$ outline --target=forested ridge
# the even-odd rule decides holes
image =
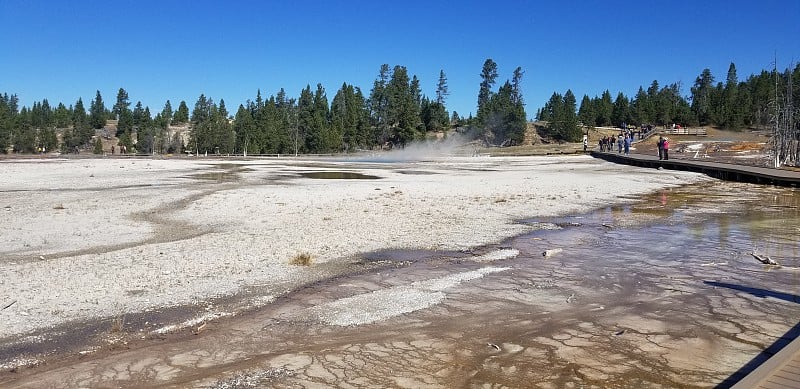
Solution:
[[[760,73],[748,76],[744,81],[739,81],[735,65],[731,63],[724,81],[718,81],[707,67],[700,73],[691,87],[689,96],[682,95],[682,85],[677,83],[661,86],[656,79],[646,89],[640,86],[633,99],[620,91],[614,98],[608,89],[598,97],[583,96],[579,106],[572,91],[568,89],[563,95],[555,91],[542,108],[537,111],[535,119],[548,123],[542,135],[569,141],[578,141],[582,136],[581,124],[587,127],[635,125],[646,125],[659,126],[675,124],[686,126],[714,126],[731,130],[750,128],[769,129],[775,124],[780,106],[800,107],[800,65],[782,72],[764,70]],[[795,122],[794,129],[800,130]]]
[[[184,100],[175,109],[169,99],[155,115],[140,102],[133,104],[124,88],[120,88],[110,109],[98,90],[87,109],[82,97],[68,106],[61,102],[54,106],[46,99],[20,108],[16,94],[0,93],[0,152],[30,153],[57,150],[69,153],[88,149],[102,154],[101,137],[118,139],[118,146],[143,154],[193,152],[197,153],[246,154],[336,153],[383,147],[402,147],[413,141],[423,139],[432,133],[456,129],[468,133],[490,145],[517,145],[522,143],[527,123],[521,84],[524,73],[518,66],[510,78],[497,88],[497,63],[488,58],[481,69],[476,116],[465,118],[447,110],[446,103],[450,93],[445,72],[440,70],[435,95],[431,97],[421,94],[420,79],[402,66],[382,65],[368,93],[356,86],[343,82],[330,101],[324,85],[306,86],[295,99],[282,88],[266,98],[258,89],[255,96],[231,111],[223,100],[200,94],[191,110]],[[765,70],[740,81],[732,62],[724,82],[716,80],[709,69],[704,69],[691,87],[689,96],[683,96],[680,82],[661,86],[656,79],[647,88],[641,87],[632,99],[620,91],[615,97],[607,90],[599,97],[583,96],[579,105],[572,90],[554,94],[536,114],[536,119],[546,123],[540,135],[562,141],[579,141],[585,127],[635,125],[710,125],[736,130],[750,127],[768,128],[777,120],[779,104],[800,107],[800,65],[782,72]],[[116,126],[107,126],[107,120],[116,120]],[[798,131],[796,120],[791,123],[793,131]]]
[[[67,153],[88,150],[104,153],[100,137],[119,139],[117,146],[128,151],[147,154],[193,152],[200,153],[247,154],[335,153],[382,147],[403,147],[410,142],[423,139],[429,134],[454,128],[485,128],[481,135],[489,142],[499,144],[520,143],[527,123],[520,87],[523,71],[517,67],[512,79],[494,91],[494,85],[498,76],[496,63],[488,58],[483,68],[478,117],[461,118],[457,112],[447,113],[446,102],[449,93],[446,73],[440,70],[435,96],[429,97],[422,94],[419,77],[408,73],[406,67],[383,64],[367,96],[360,87],[343,82],[330,101],[324,85],[306,86],[296,99],[289,97],[283,88],[266,98],[258,89],[255,96],[231,111],[223,100],[200,94],[191,110],[185,101],[180,101],[176,110],[168,99],[161,110],[153,115],[150,108],[138,102],[132,106],[131,100],[125,88],[120,88],[110,110],[98,90],[87,111],[82,98],[68,106],[59,102],[55,107],[46,99],[27,107],[19,107],[18,97],[7,93],[0,95],[0,151],[29,153],[59,149]],[[188,129],[188,136],[182,136],[174,129],[182,127]],[[108,120],[116,121],[115,127],[106,125]]]

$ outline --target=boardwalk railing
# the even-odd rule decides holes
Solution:
[[[639,154],[632,154],[628,155],[610,152],[600,152],[595,150],[590,153],[593,157],[602,159],[612,162],[644,167],[689,171],[702,173],[712,177],[724,180],[782,186],[800,187],[800,172],[784,169],[779,169],[711,162],[704,161],[673,159],[663,161],[654,156]]]
[[[686,135],[703,136],[707,136],[707,130],[704,128],[677,128],[675,129],[671,129],[661,130],[657,131],[664,134],[675,135]]]

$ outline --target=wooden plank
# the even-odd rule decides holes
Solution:
[[[791,388],[795,389],[800,387],[800,383],[796,381],[776,376],[782,371],[788,371],[793,375],[797,370],[796,362],[800,361],[800,338],[796,338],[774,355],[734,385],[731,387],[734,389],[749,389],[757,387],[772,389],[784,389]]]
[[[639,154],[624,155],[617,153],[592,151],[592,155],[612,162],[654,168],[660,167],[665,169],[684,170],[704,173],[717,178],[736,181],[788,186],[800,186],[800,172],[787,169],[779,169],[724,163],[682,159],[671,159],[667,161],[660,161],[654,156]]]
[[[796,382],[798,387],[800,387],[800,374],[795,374],[788,372],[784,369],[782,369],[776,372],[775,376],[789,380]]]
[[[779,377],[773,375],[773,376],[767,379],[766,382],[769,383],[777,385],[781,385],[786,388],[796,388],[798,387],[798,383],[799,382],[786,379]]]

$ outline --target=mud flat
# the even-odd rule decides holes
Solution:
[[[48,348],[87,327],[94,330],[83,335],[87,344],[66,344],[62,350],[74,350],[82,358],[125,358],[124,354],[104,354],[106,349],[153,347],[149,342],[183,342],[185,336],[203,339],[219,325],[232,330],[241,311],[251,320],[264,320],[261,329],[278,320],[269,331],[259,331],[259,336],[283,342],[272,330],[298,331],[277,317],[289,315],[289,322],[318,323],[320,338],[336,338],[416,312],[436,313],[452,290],[515,271],[504,264],[484,264],[515,258],[515,249],[488,247],[511,237],[542,229],[543,224],[518,222],[523,219],[580,214],[613,203],[631,203],[650,191],[709,180],[697,174],[618,166],[582,156],[572,157],[435,158],[390,163],[335,160],[253,160],[249,161],[89,159],[85,160],[4,161],[0,166],[0,210],[4,215],[0,253],[0,286],[3,364],[2,382],[37,382],[36,374],[57,366],[63,352],[48,360]],[[367,278],[404,268],[404,264],[389,258],[370,262],[362,254],[389,249],[426,250],[481,255],[467,267],[451,266],[454,256],[425,262],[429,268],[402,282],[353,280],[354,288],[331,283],[361,273]],[[152,366],[142,360],[139,373],[119,374],[78,373],[66,386],[97,386],[139,383],[199,382],[217,373],[189,379],[173,365],[154,361]],[[213,357],[214,364],[239,362],[264,354],[239,351]],[[322,291],[303,300],[303,310],[284,313],[297,290]],[[308,359],[302,355],[262,374],[296,374],[290,368]],[[427,345],[448,360],[459,357],[450,347],[433,340]],[[301,253],[313,257],[312,266],[296,266],[289,263]],[[408,377],[379,383],[404,387],[421,384]],[[342,300],[326,300],[323,295],[332,288]],[[362,301],[384,301],[370,310]],[[229,337],[224,342],[249,342],[245,338]],[[202,357],[192,355],[192,370]],[[364,312],[342,312],[360,306]],[[454,372],[444,367],[441,376]],[[379,291],[395,285],[391,293]],[[187,329],[199,335],[185,335]]]

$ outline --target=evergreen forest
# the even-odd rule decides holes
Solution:
[[[541,135],[567,141],[579,141],[582,136],[581,126],[590,127],[610,126],[614,127],[651,125],[658,126],[677,124],[684,126],[713,126],[729,130],[756,129],[773,129],[780,106],[800,107],[800,65],[782,72],[764,70],[760,74],[748,76],[745,80],[739,81],[735,65],[731,63],[724,81],[717,81],[709,69],[705,69],[698,75],[690,89],[690,96],[682,96],[682,86],[679,82],[663,86],[655,79],[647,88],[641,87],[632,98],[619,91],[613,98],[609,90],[605,90],[600,97],[583,95],[579,105],[571,89],[562,94],[555,92],[536,114],[536,119],[546,123]],[[795,131],[800,130],[795,122]]]
[[[420,79],[402,66],[382,65],[368,93],[357,86],[343,82],[330,99],[324,85],[307,86],[295,97],[289,97],[283,87],[267,98],[258,90],[253,98],[230,110],[225,101],[201,94],[192,106],[181,100],[175,108],[169,100],[155,113],[138,101],[134,105],[124,88],[120,88],[113,102],[106,103],[99,90],[87,106],[81,98],[70,104],[52,104],[46,99],[21,108],[16,94],[0,93],[0,152],[29,153],[57,150],[66,153],[85,151],[103,152],[101,138],[118,140],[117,147],[140,154],[180,153],[234,154],[307,154],[336,153],[378,148],[401,147],[436,133],[454,130],[468,134],[487,145],[506,146],[522,144],[528,124],[521,87],[524,71],[517,66],[511,78],[498,86],[498,65],[488,58],[481,69],[476,116],[463,117],[447,110],[447,99],[450,93],[445,72],[440,70],[434,97],[421,94]],[[680,82],[661,86],[655,79],[646,89],[642,86],[632,98],[619,91],[614,98],[608,89],[598,97],[583,96],[579,105],[573,92],[555,93],[536,113],[536,119],[544,124],[539,130],[541,136],[559,141],[580,141],[585,127],[636,125],[660,126],[675,123],[687,126],[714,126],[735,130],[750,128],[768,129],[775,121],[778,104],[800,107],[800,65],[782,72],[766,70],[740,81],[732,62],[724,81],[717,81],[708,68],[698,75],[687,96],[683,96]],[[792,124],[795,135],[799,130],[795,120]],[[116,121],[116,126],[108,126],[109,120]]]
[[[446,103],[449,93],[446,73],[440,70],[435,96],[429,97],[421,93],[420,80],[403,66],[382,65],[368,95],[355,85],[343,83],[330,100],[324,85],[306,86],[296,97],[289,97],[283,88],[266,98],[259,89],[255,97],[230,110],[224,100],[201,94],[191,108],[185,101],[180,101],[176,109],[168,99],[156,114],[140,102],[133,104],[125,88],[120,88],[113,103],[106,103],[98,90],[87,110],[82,98],[68,106],[61,102],[54,106],[46,99],[27,107],[20,107],[17,95],[0,94],[0,152],[29,153],[57,150],[66,153],[88,151],[103,154],[102,139],[118,138],[118,150],[146,154],[190,152],[212,154],[307,154],[336,153],[378,148],[403,147],[413,141],[424,139],[430,134],[455,128],[466,129],[483,128],[485,140],[498,144],[520,144],[526,125],[526,118],[520,90],[522,70],[517,68],[512,79],[496,90],[497,64],[488,58],[485,65],[477,118],[461,118],[457,112],[448,113]],[[189,136],[182,136],[175,128],[186,128]],[[111,127],[108,120],[117,121]]]

